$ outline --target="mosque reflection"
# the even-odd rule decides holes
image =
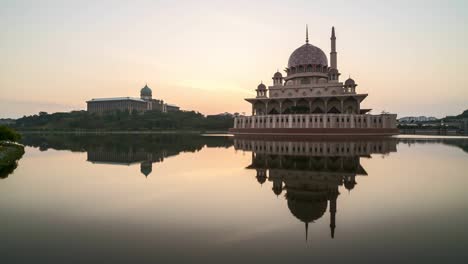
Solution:
[[[340,194],[338,187],[342,186],[349,191],[353,190],[357,184],[356,177],[368,175],[360,163],[362,157],[370,158],[372,154],[387,154],[391,152],[396,152],[397,139],[393,138],[379,139],[371,139],[351,141],[347,140],[323,141],[276,141],[235,138],[234,145],[237,150],[252,151],[252,163],[246,168],[256,170],[256,178],[259,183],[271,182],[273,192],[277,197],[283,193],[290,211],[296,218],[305,224],[306,241],[308,232],[308,225],[324,216],[328,208],[330,219],[330,236],[334,238],[336,225],[337,201]]]

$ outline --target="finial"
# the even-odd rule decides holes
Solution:
[[[308,32],[308,26],[306,23],[306,43],[308,44],[309,43]]]
[[[308,224],[306,221],[305,226],[306,237],[305,238],[305,239],[307,243],[308,237]]]
[[[333,25],[332,28],[332,36],[330,37],[335,38],[335,29]]]

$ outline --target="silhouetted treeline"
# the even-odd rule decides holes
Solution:
[[[21,130],[78,130],[82,129],[87,130],[202,130],[226,130],[233,126],[233,118],[229,116],[211,116],[207,117],[197,112],[192,111],[188,112],[183,111],[175,112],[163,113],[155,111],[139,112],[118,111],[101,115],[89,113],[85,111],[74,111],[67,113],[55,113],[51,114],[43,113],[39,115],[26,116],[17,120],[14,127]]]
[[[175,133],[167,134],[89,134],[57,133],[53,134],[47,133],[43,134],[33,133],[25,133],[21,141],[25,146],[38,147],[42,152],[49,149],[62,150],[69,150],[79,152],[83,152],[98,149],[103,149],[116,152],[127,151],[131,149],[134,151],[141,151],[157,153],[164,150],[168,155],[174,155],[180,152],[195,152],[201,150],[204,146],[213,147],[220,147],[227,148],[233,145],[232,139],[225,137],[220,137],[202,136],[198,134],[179,134]]]
[[[444,118],[445,120],[458,119],[468,118],[468,109],[464,111],[460,114],[456,116],[447,116]]]
[[[22,138],[20,134],[19,134],[14,130],[9,127],[1,125],[0,126],[0,141],[11,141],[15,142]]]

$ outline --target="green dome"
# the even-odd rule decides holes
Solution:
[[[146,84],[145,87],[142,88],[140,94],[142,96],[152,96],[152,91]]]

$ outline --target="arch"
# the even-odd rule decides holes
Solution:
[[[342,113],[341,108],[341,103],[336,97],[332,97],[327,103],[327,108],[328,106],[327,113]]]
[[[314,100],[313,100],[311,104],[311,107],[312,113],[318,114],[321,113],[325,113],[325,101],[322,99],[318,98]]]
[[[334,106],[330,108],[327,113],[331,113],[336,114],[342,113]]]
[[[356,99],[352,97],[348,97],[344,102],[343,107],[344,107],[343,112],[349,114],[357,114],[358,108],[359,103],[358,103],[357,99]]]
[[[268,106],[267,111],[268,114],[279,114],[280,110],[280,106],[278,101],[276,100],[272,100],[268,102]]]
[[[254,111],[256,116],[257,115],[264,115],[266,112],[265,106],[266,108],[266,106],[264,102],[260,101],[256,101],[253,105]]]
[[[300,114],[309,113],[310,111],[309,107],[309,103],[306,99],[302,98],[296,102],[296,106],[292,107],[292,109],[291,109],[293,113]]]
[[[307,66],[307,72],[312,72],[313,70],[313,68],[311,64],[310,64],[308,65]]]
[[[294,105],[294,102],[292,100],[288,99],[287,99],[282,102],[282,113],[284,114],[288,114],[292,112],[291,109]]]

